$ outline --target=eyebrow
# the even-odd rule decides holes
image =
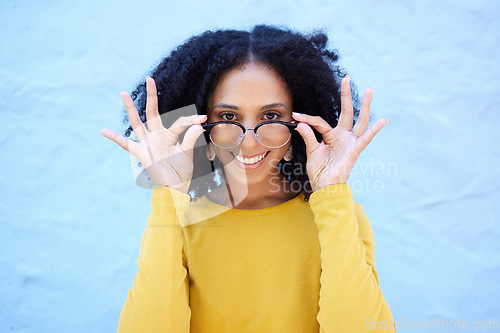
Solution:
[[[240,109],[236,106],[223,103],[220,103],[216,105],[211,109],[213,110],[221,108],[226,109],[238,110]],[[260,110],[261,111],[265,109],[275,108],[278,107],[282,107],[288,110],[288,108],[285,104],[281,103],[271,103],[273,104],[268,104],[261,107]]]

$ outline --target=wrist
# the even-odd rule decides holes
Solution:
[[[331,185],[345,185],[348,183],[344,181],[328,181],[326,182],[319,183],[311,186],[314,193],[315,192],[321,190],[321,189]]]
[[[189,183],[187,186],[184,184],[178,184],[174,185],[163,185],[161,186],[168,187],[182,193],[187,194],[189,190]]]

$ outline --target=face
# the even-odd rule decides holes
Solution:
[[[277,120],[292,122],[292,101],[283,82],[276,72],[265,65],[250,63],[241,68],[235,68],[224,74],[208,102],[208,123],[226,120],[230,120],[240,123],[246,128],[253,128],[260,123],[271,120]],[[254,184],[262,184],[269,181],[272,176],[277,174],[278,164],[285,154],[290,144],[290,139],[283,147],[275,148],[269,148],[261,144],[256,138],[253,130],[247,130],[240,145],[230,149],[224,149],[213,145],[219,159],[223,162],[227,176],[249,185]],[[248,162],[252,162],[250,158],[256,159],[265,154],[263,159],[254,163],[245,163],[237,159],[246,158]]]

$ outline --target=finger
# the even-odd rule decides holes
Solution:
[[[357,134],[363,135],[367,128],[368,127],[370,110],[370,106],[372,99],[374,89],[373,87],[368,89],[367,89],[364,94],[361,105],[360,110],[359,116],[353,129]]]
[[[329,132],[329,131],[333,129],[324,119],[318,116],[314,116],[292,112],[292,116],[297,120],[300,122],[303,122],[308,124],[314,127],[317,131],[323,135]]]
[[[384,119],[381,119],[374,123],[361,137],[360,136],[356,142],[358,153],[361,153],[372,140],[375,135],[387,124],[388,120]]]
[[[183,141],[181,145],[181,147],[188,155],[192,157],[193,155],[193,149],[197,140],[201,134],[205,131],[201,125],[193,125],[187,130]]]
[[[175,134],[177,140],[178,136],[187,128],[192,125],[200,124],[207,120],[207,115],[193,115],[191,116],[183,116],[176,120],[168,130]]]
[[[338,123],[338,126],[348,131],[351,131],[353,122],[353,110],[351,93],[349,76],[347,75],[341,80],[341,112]]]
[[[147,93],[146,112],[147,126],[149,131],[154,131],[162,128],[163,127],[161,119],[158,112],[158,101],[157,90],[155,82],[149,75],[146,79]]]
[[[316,150],[319,145],[319,144],[316,138],[312,129],[308,124],[304,123],[299,123],[296,128],[296,129],[302,137],[303,138],[306,145],[306,154],[308,154]]]
[[[103,128],[100,132],[100,134],[113,141],[119,145],[133,155],[137,157],[139,150],[139,145],[138,143],[124,137],[109,129],[105,128]]]
[[[140,118],[134,103],[130,95],[126,92],[121,92],[120,94],[128,115],[130,123],[134,132],[137,137],[141,142],[146,136],[146,131],[145,127]]]

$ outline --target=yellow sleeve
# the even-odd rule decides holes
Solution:
[[[378,275],[375,269],[375,248],[373,231],[369,221],[362,207],[359,203],[354,203],[355,210],[355,214],[358,224],[358,238],[362,241],[365,248],[366,263],[371,266],[373,274],[378,285],[379,284]]]
[[[337,184],[327,186],[311,194],[309,203],[314,215],[316,224],[319,230],[319,239],[321,250],[321,266],[319,312],[317,317],[320,327],[320,332],[328,333],[337,332],[395,332],[393,316],[380,288],[374,265],[373,234],[366,215],[354,203],[350,186],[346,184]],[[385,330],[381,327],[390,327]]]
[[[128,296],[121,313],[118,326],[118,332],[122,333],[129,332],[165,332],[178,333],[189,332],[191,311],[189,305],[189,281],[186,264],[182,254],[183,238],[180,223],[182,216],[189,206],[190,196],[167,187],[154,186],[152,192],[152,208],[141,242],[139,257],[137,261],[139,269],[135,277],[132,289],[128,291]]]

